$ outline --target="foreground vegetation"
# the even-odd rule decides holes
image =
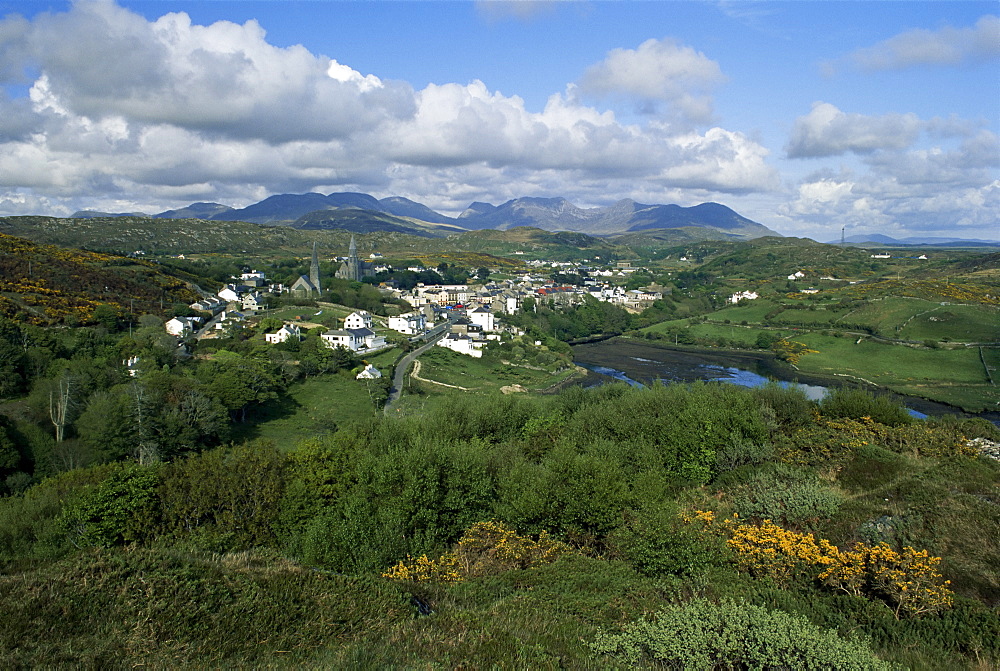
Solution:
[[[858,391],[838,391],[817,405],[795,390],[697,384],[641,389],[615,385],[548,396],[456,396],[415,416],[362,418],[286,450],[266,440],[222,447],[147,466],[125,461],[66,472],[0,501],[0,605],[7,614],[0,625],[0,663],[7,667],[67,665],[399,667],[418,666],[619,668],[675,663],[687,668],[775,665],[841,668],[986,668],[1000,660],[1000,620],[992,607],[1000,601],[1000,515],[994,503],[1000,467],[968,446],[970,437],[1000,438],[988,422],[950,418],[917,423],[892,402]],[[841,562],[813,568],[827,555]]]

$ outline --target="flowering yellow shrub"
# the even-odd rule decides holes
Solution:
[[[878,445],[899,453],[908,453],[925,457],[976,456],[976,449],[969,445],[967,438],[954,428],[918,422],[896,426],[890,426],[879,423],[866,416],[859,419],[843,418],[826,418],[818,415],[813,423],[790,434],[787,442],[777,445],[782,462],[800,465],[811,465],[847,457],[852,450],[868,445]]]
[[[424,581],[451,583],[460,581],[462,577],[457,570],[457,559],[452,553],[446,553],[436,560],[429,559],[425,554],[415,559],[409,555],[381,575],[384,577],[399,580],[405,580],[417,582],[426,582]]]
[[[933,557],[925,550],[917,550],[908,546],[897,552],[884,542],[874,545],[857,543],[849,550],[842,550],[825,539],[817,539],[814,535],[787,530],[767,520],[758,525],[741,523],[736,516],[718,522],[713,511],[694,511],[684,516],[686,522],[701,524],[704,530],[728,535],[727,545],[735,551],[738,568],[752,574],[782,579],[797,575],[813,577],[828,587],[853,595],[882,599],[888,603],[897,618],[906,615],[913,616],[946,608],[952,604],[953,594],[937,568],[941,561],[941,557]]]
[[[803,343],[792,341],[782,338],[773,344],[772,347],[778,358],[787,361],[792,364],[797,364],[800,359],[804,354],[819,352],[809,348]]]
[[[550,563],[571,550],[568,545],[552,538],[544,531],[535,539],[517,534],[513,528],[502,522],[491,521],[477,523],[464,532],[455,547],[437,559],[429,559],[425,554],[415,559],[409,556],[384,573],[383,577],[401,580],[447,582],[457,582],[468,578],[494,574],[512,570],[530,568]]]

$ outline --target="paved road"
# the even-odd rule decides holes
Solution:
[[[442,325],[437,333],[432,332],[427,343],[404,356],[396,366],[389,395],[384,405],[384,412],[388,414],[392,405],[400,398],[405,378],[415,359],[434,345],[439,340],[447,334],[447,325]]]

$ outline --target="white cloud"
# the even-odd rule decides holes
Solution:
[[[1000,143],[995,135],[984,130],[952,147],[931,147],[901,151],[879,150],[864,158],[868,171],[860,174],[847,169],[836,175],[820,174],[807,177],[798,186],[792,198],[778,208],[778,212],[805,227],[822,231],[818,239],[836,239],[831,228],[846,225],[856,231],[878,232],[889,235],[908,235],[921,232],[995,239],[1000,228],[1000,183],[995,179],[996,169],[1000,164]]]
[[[185,13],[170,13],[152,22],[106,1],[86,1],[75,4],[66,14],[42,15],[31,23],[24,40],[30,62],[43,72],[47,106],[59,105],[58,111],[94,118],[117,114],[138,123],[171,124],[198,130],[207,135],[262,139],[274,142],[344,136],[361,129],[375,127],[386,118],[412,114],[412,90],[403,83],[384,84],[375,77],[361,75],[325,57],[313,55],[301,46],[278,48],[266,43],[264,30],[253,20],[242,25],[221,21],[208,26],[193,25]]]
[[[691,123],[703,123],[709,121],[712,115],[711,91],[726,80],[718,64],[701,53],[668,39],[664,40],[649,39],[636,49],[616,49],[609,52],[604,61],[588,68],[579,82],[580,92],[597,97],[624,96],[646,104],[666,103],[670,114]]]
[[[850,60],[857,66],[866,70],[898,70],[916,66],[931,65],[954,66],[969,62],[977,62],[1000,58],[1000,17],[987,15],[980,18],[974,26],[965,28],[945,27],[938,30],[915,29],[902,33],[870,47],[858,50],[850,55]]]
[[[904,149],[912,144],[923,126],[918,117],[912,114],[892,114],[877,117],[845,113],[829,103],[816,102],[808,115],[796,119],[786,151],[790,158],[806,158],[834,156],[850,152],[858,154],[869,153],[878,149]]]
[[[521,98],[491,91],[481,82],[433,85],[416,92],[407,83],[387,81],[298,46],[279,48],[270,44],[257,22],[195,25],[185,13],[170,13],[152,22],[106,1],[80,0],[64,13],[0,21],[0,72],[32,72],[30,99],[0,100],[0,109],[20,111],[0,121],[0,186],[15,194],[29,188],[51,198],[63,198],[71,210],[131,198],[138,208],[163,198],[162,209],[184,205],[187,197],[239,205],[272,193],[347,188],[465,207],[459,200],[559,194],[584,200],[613,199],[650,188],[739,193],[773,189],[778,182],[763,147],[742,134],[719,128],[679,131],[662,119],[639,125],[622,124],[612,112],[583,104],[574,85],[551,97],[542,112],[529,112]],[[651,88],[633,91],[662,99],[695,116],[704,116],[700,95],[721,77],[716,64],[689,49],[664,42],[649,42],[633,53],[633,64],[659,68]]]

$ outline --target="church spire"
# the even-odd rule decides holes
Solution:
[[[321,293],[320,274],[317,247],[317,243],[314,240],[309,275],[309,279],[313,287],[317,294]]]

